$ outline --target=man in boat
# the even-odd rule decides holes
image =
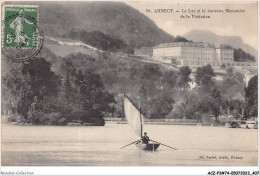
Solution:
[[[148,144],[150,140],[148,136],[147,137],[147,132],[144,132],[144,136],[142,137],[142,141],[144,144]]]

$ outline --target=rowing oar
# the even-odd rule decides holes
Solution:
[[[136,142],[141,140],[142,139],[135,141],[127,145],[120,148],[121,149],[122,149]]]
[[[149,139],[152,141],[160,144],[167,147],[171,148],[175,150],[177,150],[177,149],[169,146],[156,141]]]

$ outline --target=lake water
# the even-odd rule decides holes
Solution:
[[[258,158],[258,130],[252,129],[236,129],[221,127],[183,126],[181,125],[146,125],[145,130],[150,138],[178,149],[179,150],[173,150],[164,146],[160,146],[157,151],[146,151],[138,150],[134,145],[120,150],[119,148],[132,142],[139,139],[131,131],[127,124],[107,124],[103,127],[71,127],[67,126],[63,127],[57,126],[24,126],[2,125],[2,165],[7,166],[257,166]]]

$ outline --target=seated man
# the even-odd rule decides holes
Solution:
[[[150,141],[148,135],[147,137],[147,132],[144,132],[144,136],[142,137],[142,141],[144,144],[148,144],[149,142]]]

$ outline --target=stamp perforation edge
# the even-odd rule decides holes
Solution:
[[[4,4],[5,2],[1,4],[2,12],[2,18],[1,25],[2,25],[1,32],[2,37],[1,38],[1,49],[15,49],[17,48],[8,47],[4,47],[3,43],[4,41],[4,29],[5,25],[3,25],[3,24],[5,21],[5,8],[6,6],[11,7],[32,7],[37,8],[37,25],[39,29],[39,18],[40,14],[39,9],[39,5],[31,5],[27,4],[29,5],[11,4]],[[35,49],[39,48],[38,47],[38,43],[37,41],[36,45]],[[39,40],[39,35],[37,35],[37,40],[38,42]],[[22,49],[33,49],[31,48],[19,48]]]

